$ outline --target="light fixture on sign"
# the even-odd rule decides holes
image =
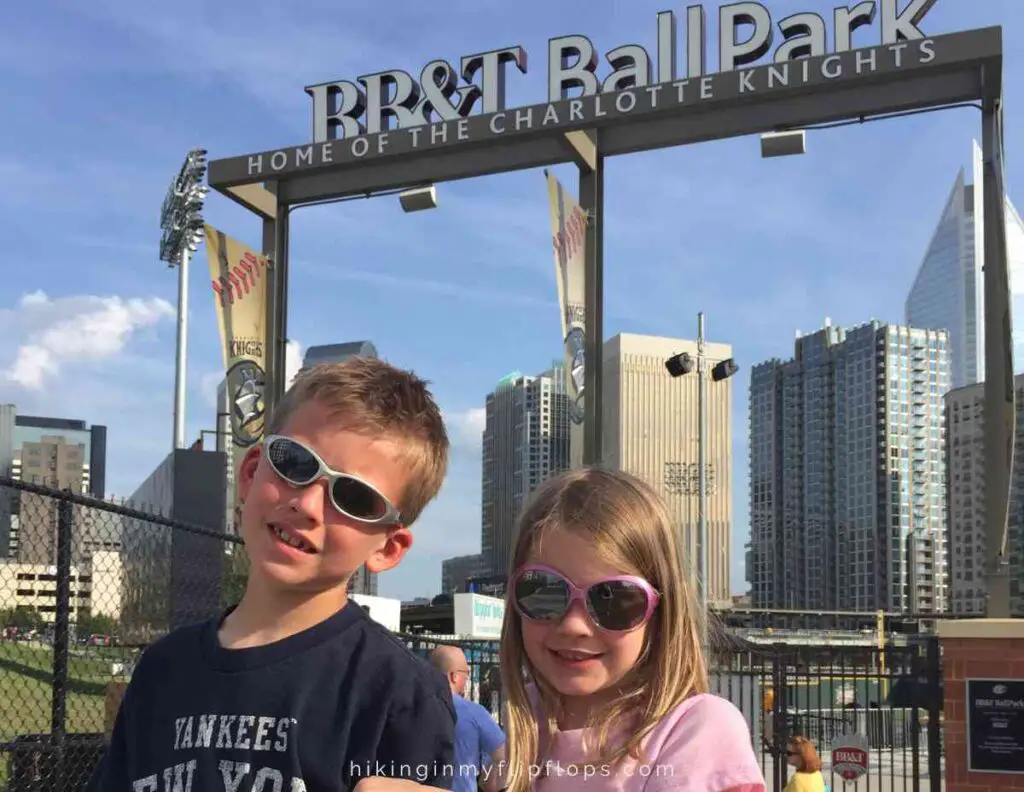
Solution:
[[[769,158],[804,154],[806,150],[804,130],[792,130],[763,134],[761,138],[761,158]]]
[[[399,200],[403,210],[407,213],[425,210],[433,209],[437,207],[437,201],[436,188],[433,184],[429,186],[411,189],[403,191],[399,193]]]

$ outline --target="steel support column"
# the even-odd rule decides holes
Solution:
[[[604,159],[601,152],[600,141],[595,131],[593,138],[595,149],[591,167],[578,160],[580,206],[587,216],[585,262],[585,305],[584,436],[583,465],[597,465],[603,461],[602,441],[603,413],[603,269]]]
[[[267,316],[267,366],[264,398],[267,420],[271,417],[274,408],[279,403],[285,392],[285,373],[287,334],[288,272],[290,213],[288,204],[278,201],[275,221],[264,221],[264,245],[273,249],[271,277],[268,283]]]
[[[984,386],[984,450],[986,475],[985,498],[985,542],[986,616],[990,618],[1010,618],[1010,583],[1007,564],[1006,545],[1016,423],[1010,290],[1007,259],[1002,113],[1001,100],[985,100],[982,114],[984,278],[985,379]]]

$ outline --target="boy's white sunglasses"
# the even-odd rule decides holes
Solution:
[[[354,475],[333,470],[326,465],[316,452],[293,438],[279,435],[269,435],[263,442],[264,452],[271,467],[280,478],[295,487],[307,487],[322,478],[328,478],[330,500],[335,509],[354,520],[372,524],[401,524],[401,515],[398,509],[372,485]]]

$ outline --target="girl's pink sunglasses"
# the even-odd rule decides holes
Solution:
[[[574,602],[582,602],[592,620],[600,629],[611,632],[624,632],[636,629],[650,619],[660,600],[660,595],[645,579],[633,576],[619,576],[603,579],[581,589],[557,570],[544,565],[532,564],[521,567],[514,575],[510,591],[514,607],[523,617],[532,621],[554,623],[561,620]]]

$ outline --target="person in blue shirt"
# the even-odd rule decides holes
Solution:
[[[499,792],[503,786],[503,765],[505,757],[505,736],[488,710],[476,703],[464,698],[470,675],[469,665],[463,652],[459,647],[443,645],[438,647],[431,653],[430,660],[446,677],[451,688],[456,718],[454,747],[455,759],[453,792],[476,792],[478,783],[483,792]]]

